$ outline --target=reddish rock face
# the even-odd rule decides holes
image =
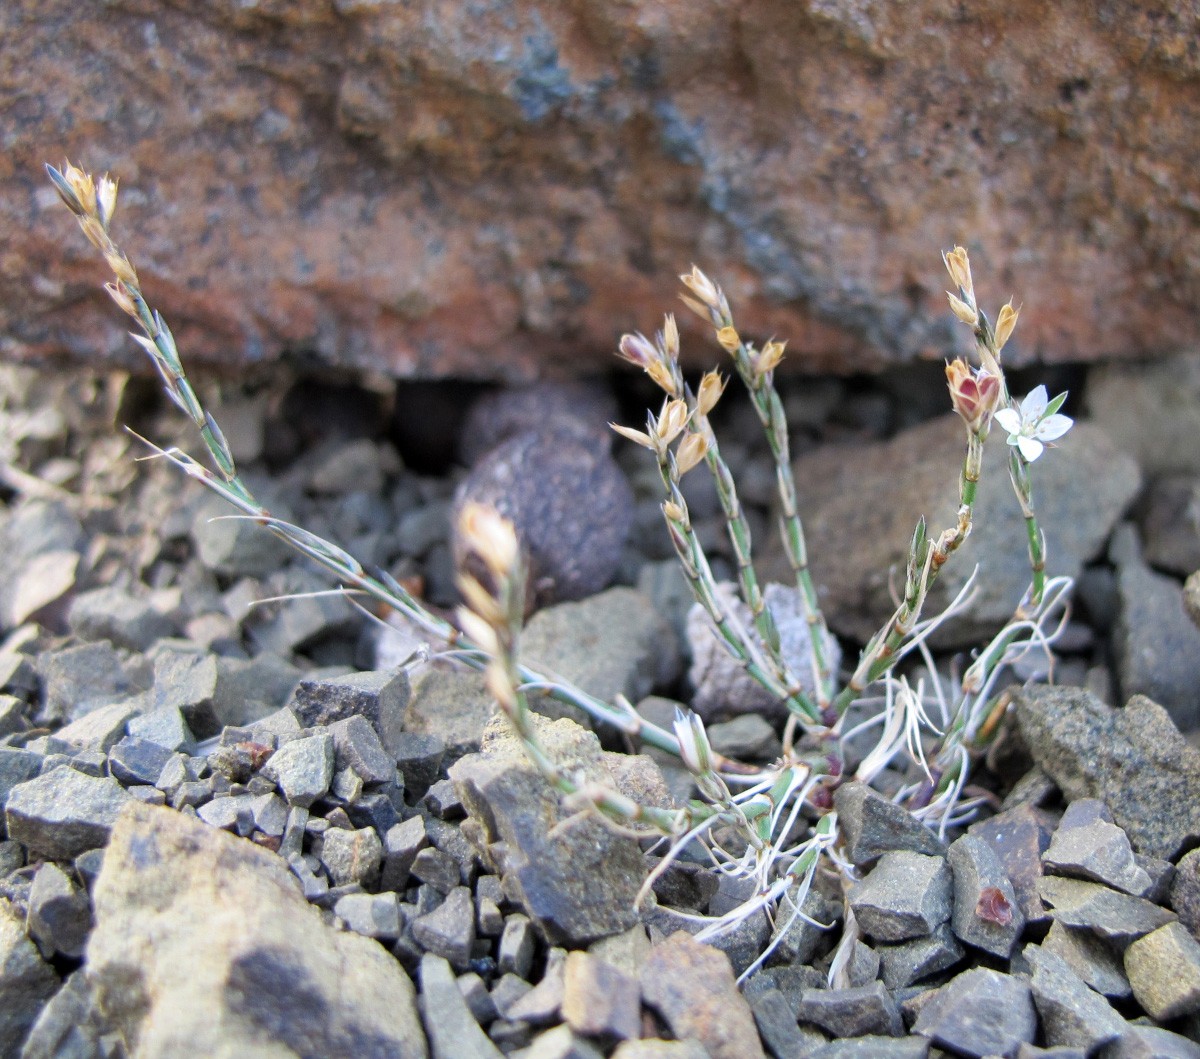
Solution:
[[[1200,21],[1193,7],[1159,0],[878,4],[871,0],[422,0],[261,0],[249,3],[124,0],[101,7],[58,0],[12,0],[0,6],[0,70],[6,94],[0,167],[0,356],[41,361],[62,354],[135,363],[122,317],[98,290],[104,272],[55,198],[40,165],[63,158],[123,179],[116,229],[188,356],[245,367],[293,352],[400,376],[517,378],[605,370],[622,329],[651,330],[675,300],[675,275],[695,261],[725,285],[744,333],[787,336],[793,369],[853,371],[952,352],[967,335],[946,312],[938,250],[963,241],[972,252],[983,303],[994,310],[1010,293],[1024,304],[1012,358],[1058,360],[1150,355],[1194,342],[1200,287]],[[720,351],[685,331],[685,355],[696,365],[717,359]]]

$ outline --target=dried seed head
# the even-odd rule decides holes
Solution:
[[[135,304],[129,293],[129,289],[121,281],[114,283],[105,283],[104,288],[118,307],[132,317],[138,319],[138,312]]]
[[[700,416],[707,416],[717,404],[722,394],[726,384],[724,380],[717,371],[709,371],[702,378],[698,391],[696,405]]]
[[[676,461],[679,477],[685,475],[703,459],[708,450],[708,441],[703,435],[696,433],[689,433],[679,447],[676,453]]]
[[[716,336],[718,342],[726,352],[732,354],[736,352],[741,344],[741,340],[735,328],[731,326],[724,326],[717,331]]]
[[[513,524],[503,517],[492,507],[475,502],[467,502],[458,517],[458,529],[460,537],[470,552],[476,554],[493,574],[510,575],[517,565],[519,557],[519,549]]]
[[[672,396],[676,395],[677,385],[673,374],[662,361],[655,361],[646,367],[646,372],[649,376],[663,391]]]
[[[129,260],[122,254],[113,250],[108,250],[104,255],[106,260],[117,279],[127,287],[138,288],[139,284],[137,274]],[[85,225],[89,222],[84,221]]]
[[[979,321],[978,312],[953,293],[946,291],[951,309],[958,319],[969,326],[976,327]]]
[[[100,179],[96,194],[99,220],[107,232],[116,209],[118,185],[117,181],[106,174]]]
[[[1014,330],[1020,311],[1019,307],[1014,308],[1011,298],[999,311],[995,328],[995,343],[997,352],[1002,350]]]
[[[658,361],[658,352],[651,341],[640,333],[628,334],[622,335],[619,344],[619,356],[631,363],[646,370],[651,363]]]
[[[699,716],[690,710],[685,711],[677,706],[673,726],[675,735],[680,745],[680,756],[687,769],[694,774],[706,774],[712,770],[712,756],[711,747],[702,721]]]
[[[63,175],[70,186],[77,200],[86,215],[95,216],[97,209],[96,189],[92,177],[76,166],[66,163],[63,171]]]
[[[674,314],[666,314],[662,334],[662,348],[665,355],[673,361],[678,359],[680,347],[679,334]]]
[[[498,653],[500,646],[497,635],[492,625],[467,607],[459,607],[457,613],[458,623],[464,634],[478,647],[489,654]]]
[[[692,293],[700,304],[711,310],[720,310],[721,296],[719,288],[697,267],[693,265],[691,272],[680,276],[681,281]]]
[[[688,410],[685,402],[679,398],[666,402],[655,427],[655,432],[660,442],[669,445],[685,427],[688,419]]]
[[[964,248],[956,245],[952,250],[943,254],[945,264],[952,279],[969,301],[974,301],[974,290],[968,254]]]
[[[665,517],[672,522],[684,523],[686,519],[686,513],[682,507],[673,501],[665,501],[662,505],[662,510]]]
[[[755,370],[757,375],[761,377],[774,370],[783,358],[786,343],[772,339],[764,345],[755,362]]]
[[[655,442],[649,435],[641,431],[615,423],[609,423],[610,428],[622,436],[645,448],[653,450],[655,447]]]

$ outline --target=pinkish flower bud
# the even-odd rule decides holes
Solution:
[[[946,367],[947,380],[954,409],[962,418],[971,432],[977,434],[986,429],[996,408],[1000,394],[1000,381],[997,376],[981,369],[971,369],[964,359],[959,358],[948,363]]]

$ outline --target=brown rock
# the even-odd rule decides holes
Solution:
[[[1196,213],[1200,100],[1195,13],[1168,5],[988,3],[967,8],[924,0],[897,6],[776,0],[706,6],[701,17],[689,3],[524,0],[514,5],[405,5],[323,0],[198,6],[135,0],[113,7],[19,0],[0,9],[3,72],[12,106],[0,176],[6,248],[0,276],[0,317],[9,356],[40,359],[63,353],[135,362],[123,320],[97,288],[102,272],[43,179],[48,150],[118,174],[130,190],[117,221],[185,352],[245,364],[278,358],[286,347],[406,376],[519,376],[606,366],[620,328],[649,328],[673,300],[674,274],[695,259],[727,282],[748,332],[788,334],[793,364],[850,371],[942,352],[969,337],[946,313],[937,249],[970,237],[987,301],[1026,292],[1016,349],[1067,361],[1144,354],[1192,342],[1200,279]]]
[[[683,930],[671,936],[653,950],[643,966],[641,974],[642,995],[645,1003],[659,1012],[678,1039],[697,1039],[714,1059],[763,1059],[764,1055],[750,1006],[738,990],[728,958],[724,953],[696,941]]]

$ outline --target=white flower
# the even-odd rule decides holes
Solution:
[[[1049,402],[1045,385],[1039,385],[1024,398],[1019,409],[1011,406],[995,412],[994,420],[1009,433],[1007,444],[1017,447],[1027,462],[1033,462],[1042,454],[1046,442],[1051,442],[1065,434],[1074,423],[1070,417],[1057,413],[1068,395],[1064,392]]]

